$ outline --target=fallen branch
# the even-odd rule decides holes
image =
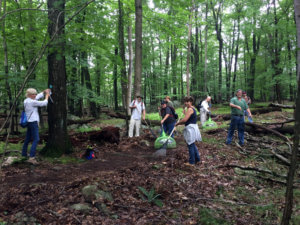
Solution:
[[[288,143],[292,143],[290,139],[284,135],[277,131],[266,127],[264,126],[253,123],[246,122],[245,125],[248,126],[255,128],[257,128],[268,131],[269,132],[274,134],[284,140],[288,142]]]
[[[286,105],[274,103],[270,103],[269,106],[271,107],[286,108],[291,109],[295,109],[295,105]]]
[[[268,123],[263,123],[261,124],[270,125],[279,125],[283,126],[284,124],[293,122],[296,120],[293,118],[291,119],[289,119],[285,121],[280,122]]]
[[[276,158],[280,160],[286,165],[290,166],[290,161],[288,159],[281,155],[275,152],[276,151],[272,148],[271,152]]]
[[[244,170],[255,171],[257,172],[269,174],[277,177],[286,178],[286,176],[282,175],[280,175],[274,172],[269,170],[265,170],[260,168],[250,167],[246,167],[238,165],[232,164],[228,164],[226,165],[222,165],[217,167],[220,168],[238,168]]]

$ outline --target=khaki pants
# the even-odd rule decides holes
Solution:
[[[141,120],[136,120],[132,118],[131,118],[129,126],[129,137],[133,137],[133,131],[135,126],[135,135],[137,138],[140,134],[140,132]]]
[[[201,125],[203,126],[207,119],[207,112],[206,111],[202,111],[201,109],[200,113],[200,117]]]

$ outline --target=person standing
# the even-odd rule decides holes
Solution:
[[[236,92],[236,97],[234,97],[230,100],[231,114],[231,121],[230,126],[228,132],[226,143],[227,145],[231,144],[234,133],[234,131],[237,126],[238,131],[239,145],[242,146],[244,145],[244,111],[246,110],[251,118],[252,116],[251,112],[247,104],[243,98],[242,97],[242,91],[243,90],[239,89]]]
[[[210,108],[209,104],[211,100],[211,97],[209,96],[208,95],[206,99],[202,101],[200,109],[200,117],[201,125],[204,126],[205,121],[206,123],[207,118],[207,114],[210,113],[209,107]]]
[[[193,164],[192,165],[196,164],[200,161],[200,157],[199,152],[195,144],[196,141],[201,141],[201,134],[197,124],[197,114],[196,110],[193,106],[194,99],[190,96],[189,97],[185,97],[184,102],[184,104],[187,109],[184,113],[185,114],[184,118],[175,124],[175,127],[179,125],[184,124],[185,126],[183,133],[186,142],[189,150],[189,164]]]
[[[162,118],[161,123],[166,134],[170,135],[174,128],[176,121],[176,120],[174,116],[170,107],[168,106],[166,101],[162,101],[161,104],[161,114]],[[174,131],[172,135],[171,137],[174,137]]]
[[[22,156],[27,158],[27,151],[28,145],[31,140],[33,140],[28,161],[29,162],[34,164],[38,163],[37,162],[35,158],[36,152],[36,148],[39,141],[39,120],[38,107],[42,107],[47,106],[48,102],[48,99],[50,95],[50,89],[47,89],[42,92],[38,94],[36,90],[32,88],[30,88],[26,90],[26,97],[27,97],[24,101],[24,110],[26,114],[28,122],[26,137],[23,145],[22,152]],[[38,100],[44,97],[46,98],[42,101]]]
[[[140,134],[141,119],[142,117],[144,121],[145,119],[145,106],[143,102],[142,101],[142,97],[138,95],[135,100],[133,100],[129,106],[132,110],[130,122],[129,127],[129,137],[133,137],[133,136],[134,126],[135,128],[135,135],[137,138]]]
[[[170,96],[166,96],[165,99],[166,103],[167,101],[167,106],[174,108],[174,105],[170,98]]]

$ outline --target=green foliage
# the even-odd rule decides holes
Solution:
[[[225,220],[224,219],[215,217],[215,212],[213,210],[205,208],[200,208],[199,211],[199,219],[198,223],[202,225],[228,225],[232,224],[230,223]]]
[[[73,164],[85,162],[85,160],[80,158],[76,158],[71,156],[63,156],[58,158],[54,157],[55,158],[48,157],[44,157],[43,160],[47,161],[54,164]]]
[[[157,205],[157,206],[161,207],[163,206],[163,202],[159,199],[157,198],[161,195],[160,194],[156,194],[156,193],[153,187],[152,187],[150,191],[148,191],[144,188],[139,186],[138,189],[139,189],[141,193],[139,194],[140,196],[143,200],[149,202],[147,203],[152,203]]]

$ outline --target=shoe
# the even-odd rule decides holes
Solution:
[[[26,161],[29,163],[34,164],[32,165],[37,165],[38,163],[36,159],[34,158],[36,157],[31,157]]]

